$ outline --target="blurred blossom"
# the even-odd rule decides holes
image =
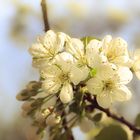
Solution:
[[[112,28],[113,31],[117,30],[127,23],[128,22],[128,18],[129,18],[127,13],[124,11],[118,10],[114,8],[110,9],[109,9],[107,14],[107,18],[109,23],[109,28]]]
[[[15,14],[11,20],[12,22],[10,33],[10,36],[17,42],[26,44],[24,43],[29,42],[35,37],[34,34],[31,33],[35,31],[34,24],[33,27],[30,23],[32,22],[32,24],[36,23],[36,26],[40,24],[41,24],[41,15],[39,15],[37,11],[32,6],[27,4],[23,4],[20,2],[15,2],[14,7],[15,5],[16,10]]]

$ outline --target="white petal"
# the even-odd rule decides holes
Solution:
[[[121,56],[117,57],[113,60],[114,62],[115,63],[121,65],[127,66],[130,62],[130,60],[128,56]]]
[[[29,48],[29,52],[34,56],[32,57],[37,57],[35,58],[39,57],[43,57],[47,56],[47,51],[41,43],[35,43],[37,44],[33,44],[31,48]]]
[[[72,65],[70,74],[70,78],[71,80],[75,85],[79,84],[79,83],[87,78],[89,71],[87,67],[83,67],[79,68],[74,65]]]
[[[116,51],[117,54],[118,52],[118,55],[123,56],[124,55],[128,55],[127,44],[127,42],[121,38],[118,37],[118,38],[112,40],[110,46],[112,48]],[[118,50],[118,51],[117,52],[117,50]]]
[[[84,55],[84,46],[81,40],[74,38],[73,38],[67,43],[66,47],[66,51],[67,51],[73,55],[74,57],[78,59]]]
[[[55,59],[55,64],[59,66],[60,66],[61,69],[65,72],[66,72],[66,73],[70,71],[71,65],[72,64],[74,60],[72,55],[70,53],[64,52],[59,54],[58,54]]]
[[[58,55],[57,54],[56,61],[58,61],[58,63],[61,63],[61,61],[72,62],[73,62],[74,58],[73,57],[70,53],[65,52],[61,53]]]
[[[49,78],[45,80],[44,80],[42,85],[42,89],[46,91],[46,92],[50,94],[54,94],[58,92],[60,90],[61,84],[61,83],[58,79],[54,78]]]
[[[96,76],[100,78],[102,80],[107,80],[111,78],[115,78],[116,77],[117,78],[115,74],[116,74],[116,71],[117,69],[115,65],[110,63],[107,63],[100,65],[100,67],[98,67]]]
[[[103,83],[102,85],[101,79],[99,79],[95,77],[96,78],[91,78],[91,79],[87,81],[86,86],[87,84],[87,88],[90,93],[94,95],[97,95],[101,93],[103,88]]]
[[[59,51],[63,50],[64,48],[65,42],[69,41],[67,40],[71,38],[70,37],[64,33],[60,32],[57,33],[58,38],[58,42],[57,43],[59,47]],[[57,45],[56,46],[57,48]]]
[[[57,40],[56,42],[57,38],[56,33],[54,31],[50,30],[46,32],[42,41],[44,41],[41,43],[43,43],[45,48],[47,49],[50,48],[54,48],[54,44],[56,44]]]
[[[111,39],[112,41],[112,36],[110,35],[106,35],[103,40],[103,43],[106,44],[110,43]]]
[[[132,80],[133,76],[133,75],[129,68],[127,67],[119,67],[118,72],[120,79],[121,84],[127,84]]]
[[[73,91],[72,87],[70,83],[65,83],[62,88],[60,94],[60,99],[63,103],[67,103],[71,101],[73,98]]]
[[[99,62],[101,58],[100,57],[99,53],[99,49],[101,46],[101,41],[99,41],[95,39],[91,41],[90,42],[87,46],[86,49],[86,55],[88,63],[90,67],[95,67]]]
[[[119,88],[115,89],[112,93],[112,97],[114,100],[121,101],[125,101],[130,99],[132,95],[130,90],[125,86],[120,86]]]
[[[49,50],[47,51],[53,54],[57,54],[57,53],[62,51],[66,40],[67,35],[65,34],[60,32],[56,33],[54,31],[51,30],[47,31],[43,39],[42,43],[46,49],[47,50]]]
[[[120,65],[129,65],[126,63],[129,63],[129,56],[127,48],[127,44],[126,41],[121,38],[117,38],[115,39],[109,40],[111,41],[107,43],[103,42],[103,50],[102,50],[105,54],[107,57],[109,61],[110,62]]]
[[[102,47],[103,50],[105,54],[108,52],[108,48],[110,43],[112,39],[112,36],[108,35],[106,35],[102,41],[103,42]]]
[[[111,106],[112,102],[112,100],[110,96],[110,93],[105,91],[105,92],[100,93],[102,94],[97,95],[97,101],[100,106],[104,108],[109,108]]]
[[[59,77],[59,76],[61,73],[62,72],[60,68],[55,65],[50,65],[40,70],[41,77],[44,78],[54,78],[52,77],[56,78]]]

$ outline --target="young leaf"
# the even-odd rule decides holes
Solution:
[[[139,113],[136,118],[135,121],[135,125],[139,127],[140,127],[140,113]]]
[[[128,140],[128,138],[127,134],[123,128],[121,126],[117,125],[109,125],[111,126],[104,127],[100,132],[95,138],[95,140]]]
[[[91,40],[95,39],[100,40],[100,39],[93,37],[88,36],[86,37],[81,38],[82,43],[83,41],[84,46],[88,46],[87,45]]]

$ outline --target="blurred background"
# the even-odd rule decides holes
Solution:
[[[28,49],[35,40],[38,35],[42,34],[44,29],[41,10],[40,4],[40,0],[0,0],[0,55],[0,99],[0,140],[38,140],[39,138],[35,136],[34,130],[30,127],[28,121],[21,116],[21,110],[20,108],[21,104],[17,101],[15,97],[18,92],[25,87],[26,83],[32,80],[38,80],[39,77],[37,72],[32,66],[32,59],[28,52]],[[66,33],[73,37],[83,37],[87,35],[90,36],[95,36],[98,38],[102,38],[105,34],[110,34],[115,37],[119,36],[125,39],[128,43],[129,49],[133,51],[135,49],[140,47],[140,0],[119,0],[115,1],[109,0],[47,0],[48,11],[49,21],[51,28],[56,31],[61,31]],[[117,106],[117,111],[128,118],[128,120],[133,121],[135,117],[140,111],[140,82],[134,77],[132,84],[129,85],[133,94],[132,100]],[[85,136],[78,128],[74,128],[74,134],[77,140],[86,140]]]

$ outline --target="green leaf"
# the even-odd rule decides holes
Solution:
[[[136,118],[135,121],[135,125],[139,127],[140,127],[140,113],[139,113]]]
[[[100,40],[94,37],[86,36],[88,37],[85,37],[81,38],[82,43],[83,41],[84,46],[88,46],[87,45],[91,40],[95,39]]]
[[[91,77],[94,77],[95,76],[97,72],[96,68],[92,68],[94,69],[91,69],[90,74]]]
[[[98,122],[102,119],[102,113],[98,113],[94,115],[93,120],[93,121]]]
[[[100,132],[95,138],[95,140],[128,140],[128,138],[127,134],[123,128],[121,126],[117,125],[109,125],[111,126],[104,127]]]

